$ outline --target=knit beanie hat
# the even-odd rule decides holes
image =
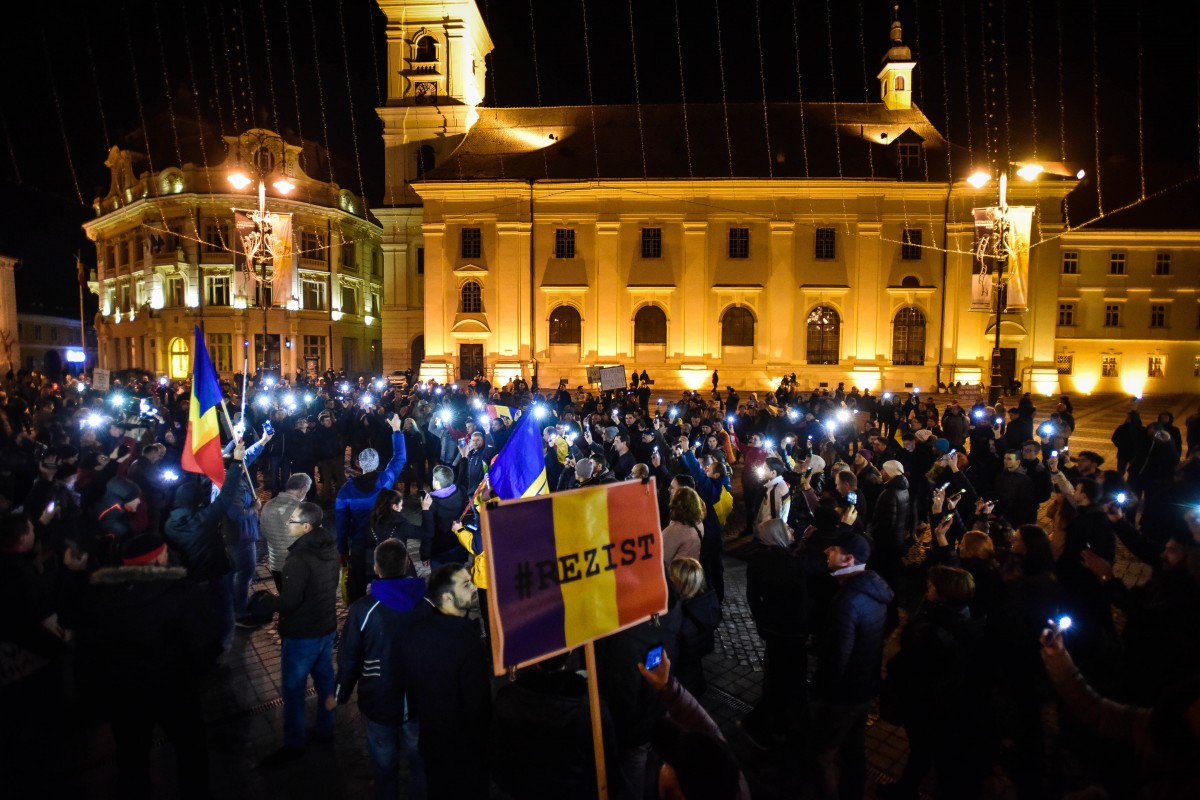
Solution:
[[[378,469],[380,460],[378,452],[372,448],[366,448],[358,455],[358,464],[364,473],[372,472]]]

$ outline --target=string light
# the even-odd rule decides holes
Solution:
[[[684,75],[682,40],[678,0],[673,0],[676,31],[676,40],[680,74],[681,105],[683,118],[683,126],[689,178],[694,179],[694,171],[688,119],[686,88],[686,83]]]
[[[792,0],[791,6],[796,70],[798,106],[800,118],[800,137],[802,148],[804,171],[805,178],[810,177],[810,171],[807,147],[807,139],[805,117],[804,95],[803,95],[799,37],[798,28],[798,16],[796,4],[796,0]],[[812,200],[810,196],[810,213],[812,209]]]
[[[630,30],[631,61],[634,81],[635,104],[638,126],[638,131],[642,168],[643,178],[648,177],[646,153],[638,71],[637,54],[633,7],[633,0],[627,0]]]
[[[714,0],[718,62],[720,78],[722,110],[729,168],[729,177],[734,177],[732,142],[729,121],[722,39],[719,0]]]
[[[588,99],[588,108],[590,116],[595,170],[595,176],[597,180],[601,179],[598,142],[599,138],[595,122],[595,105],[593,93],[592,73],[590,59],[590,49],[588,31],[586,0],[580,0],[582,20]]]
[[[342,52],[345,69],[347,92],[347,100],[349,107],[350,128],[355,156],[355,161],[360,192],[360,202],[363,206],[360,210],[364,219],[369,215],[366,209],[367,200],[361,162],[355,118],[353,97],[354,93],[350,78],[350,65],[347,46],[344,20],[341,3],[335,3],[341,39]]]
[[[42,47],[46,60],[49,85],[62,136],[67,159],[67,164],[75,191],[80,205],[85,205],[74,165],[69,141],[59,99],[53,71],[52,61],[43,31],[41,37]]]
[[[774,178],[774,157],[771,145],[764,61],[761,26],[760,0],[755,0],[755,25],[759,62],[764,132],[767,154],[768,178]]]
[[[1093,2],[1092,7],[1092,78],[1095,164],[1095,181],[1098,213],[1103,217],[1104,213],[1102,196],[1100,167],[1101,163],[1099,99],[1099,37],[1097,4]]]
[[[329,148],[329,135],[325,102],[319,59],[319,46],[317,38],[317,20],[313,0],[309,0],[308,6],[312,23],[313,53],[313,60],[316,73],[319,103],[321,114],[322,127],[325,147]],[[326,159],[330,175],[330,183],[336,183],[332,159]]]

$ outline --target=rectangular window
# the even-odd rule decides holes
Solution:
[[[899,163],[902,168],[916,167],[920,165],[921,151],[921,145],[916,143],[902,143],[898,145],[898,151]]]
[[[1104,327],[1119,327],[1121,324],[1121,304],[1105,304],[1105,316]]]
[[[903,229],[902,246],[901,256],[903,260],[920,260],[922,257],[922,229]]]
[[[341,291],[342,299],[341,311],[345,314],[358,314],[358,305],[357,292],[353,287],[343,286]]]
[[[417,275],[423,276],[425,272],[425,249],[419,246],[416,250],[416,271]]]
[[[306,335],[303,338],[303,356],[307,367],[311,361],[315,361],[315,369],[319,372],[323,371],[326,351],[326,336]]]
[[[460,246],[462,259],[476,259],[481,258],[482,250],[481,228],[470,227],[461,229],[461,244]]]
[[[1150,304],[1150,320],[1149,324],[1151,328],[1166,328],[1167,305],[1163,304]]]
[[[1160,356],[1151,356],[1148,358],[1147,373],[1147,377],[1152,378],[1160,378],[1164,377],[1164,357]]]
[[[815,248],[814,257],[819,260],[830,260],[835,258],[836,248],[836,232],[834,228],[830,227],[822,227],[816,229],[815,236]]]
[[[58,334],[59,332],[57,326],[51,326],[49,330],[51,342],[58,342]]]
[[[227,275],[205,276],[205,304],[212,306],[230,306],[231,288],[231,276]]]
[[[301,280],[302,296],[302,308],[306,310],[317,310],[322,311],[326,310],[326,282],[322,279],[306,279]]]
[[[1071,375],[1073,371],[1073,354],[1064,354],[1056,354],[1056,365],[1058,374],[1063,375]]]
[[[657,259],[662,257],[662,228],[641,228],[641,257],[644,259]]]
[[[131,309],[131,292],[128,280],[124,280],[118,286],[118,309],[127,312]]]
[[[128,266],[130,259],[129,240],[121,240],[118,245],[118,252],[121,266]]]
[[[186,285],[183,277],[168,277],[165,282],[164,293],[164,302],[166,306],[173,307],[179,307],[184,306],[186,302],[185,291]]]
[[[355,241],[343,241],[341,248],[341,258],[340,262],[343,268],[353,270],[357,270],[356,249]]]
[[[105,248],[105,261],[104,266],[107,271],[115,271],[117,266],[116,257],[116,248],[110,245]]]
[[[382,276],[382,271],[383,259],[382,252],[378,250],[372,250],[371,255],[371,273],[373,278],[378,278]]]
[[[750,233],[749,228],[738,227],[729,229],[728,252],[729,259],[747,259],[749,256],[749,251]]]
[[[271,284],[267,283],[263,284],[259,283],[256,287],[255,294],[255,305],[260,308],[269,307],[273,304],[273,293]]]
[[[323,260],[323,255],[321,251],[321,243],[319,235],[314,231],[305,230],[301,232],[300,250],[300,258],[306,259]]]
[[[1076,323],[1074,321],[1075,303],[1058,303],[1058,326],[1072,326]]]
[[[215,253],[225,251],[225,240],[221,225],[215,222],[211,222],[204,225],[204,238],[205,242],[204,251],[208,253]]]
[[[216,372],[233,372],[233,358],[232,333],[209,333],[207,337],[207,346]]]
[[[1171,253],[1157,253],[1155,264],[1155,276],[1165,276],[1171,274]]]
[[[1123,252],[1113,252],[1110,254],[1109,275],[1126,275],[1126,254]]]
[[[1102,356],[1102,377],[1119,377],[1119,359],[1115,356]]]
[[[1064,251],[1062,255],[1062,274],[1075,275],[1079,274],[1079,255],[1078,251]]]
[[[33,337],[34,341],[41,341],[42,339],[43,333],[41,325],[33,325]]]
[[[575,258],[575,231],[572,229],[564,229],[560,228],[555,230],[555,258],[562,259],[571,259]]]

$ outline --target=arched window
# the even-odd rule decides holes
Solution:
[[[424,36],[417,42],[415,51],[414,62],[432,62],[437,60],[436,40],[431,36]]]
[[[468,281],[461,287],[461,313],[482,313],[482,296],[481,287],[479,283],[475,281]]]
[[[665,345],[667,341],[667,323],[665,314],[660,307],[652,305],[642,306],[635,316],[634,341],[635,345]]]
[[[921,284],[919,277],[912,275],[905,275],[901,281],[901,287],[906,288],[919,288]]]
[[[923,365],[925,359],[926,317],[917,307],[906,307],[897,312],[893,326],[893,341],[892,360],[894,365]]]
[[[169,358],[169,374],[172,379],[186,379],[190,372],[190,353],[188,345],[184,338],[177,337],[171,340],[168,350]]]
[[[755,319],[749,310],[740,306],[735,306],[728,309],[722,317],[721,322],[721,346],[726,347],[754,347]]]
[[[417,156],[416,173],[418,177],[422,177],[426,174],[434,169],[436,161],[435,153],[433,147],[429,145],[421,145],[417,152]]]
[[[419,377],[421,365],[425,356],[425,348],[423,334],[415,337],[410,348],[411,352],[411,357],[410,364],[415,381]]]
[[[551,345],[581,345],[581,319],[579,313],[573,306],[563,304],[556,307],[551,313],[549,321],[549,340]]]
[[[895,80],[895,91],[905,91],[905,80],[903,76],[897,76]]]
[[[814,308],[807,317],[807,364],[838,364],[840,345],[840,316],[834,308],[822,305]]]

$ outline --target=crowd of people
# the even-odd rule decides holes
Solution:
[[[539,391],[519,379],[502,386],[336,376],[290,383],[272,377],[225,384],[225,473],[219,485],[182,469],[190,403],[187,383],[136,375],[103,393],[74,378],[15,375],[0,398],[0,585],[6,608],[0,633],[1,748],[16,762],[53,768],[22,771],[34,790],[62,777],[61,726],[81,706],[107,724],[115,740],[120,797],[149,797],[152,736],[157,725],[174,746],[184,796],[211,796],[200,687],[227,674],[236,633],[274,623],[280,642],[284,741],[261,765],[276,769],[335,736],[337,706],[357,702],[379,797],[487,797],[492,788],[514,798],[596,796],[596,773],[582,653],[563,653],[497,682],[491,678],[486,558],[477,520],[490,498],[486,472],[520,415],[532,414],[543,434],[542,463],[551,492],[629,480],[656,481],[670,611],[596,643],[607,784],[612,797],[739,798],[751,796],[735,751],[698,701],[708,690],[704,664],[728,603],[723,561],[731,540],[746,557],[746,600],[765,650],[760,703],[738,723],[746,742],[804,772],[814,796],[863,797],[867,787],[865,731],[872,711],[907,730],[910,753],[900,782],[877,787],[880,795],[916,797],[932,769],[939,797],[977,797],[1003,776],[1022,797],[1056,796],[1071,787],[1047,770],[1046,752],[1066,741],[1084,777],[1115,796],[1200,797],[1200,414],[1181,433],[1168,412],[1144,425],[1135,406],[1114,434],[1116,470],[1094,451],[1071,449],[1074,415],[1066,396],[1040,421],[1029,394],[1008,408],[926,395],[800,389],[793,374],[771,392],[739,394],[734,388],[658,396],[644,371],[625,392]],[[1147,583],[1133,587],[1114,576],[1118,542],[1153,571]],[[305,699],[310,679],[317,695],[315,729],[308,734]],[[1053,740],[1043,712],[1052,703],[1064,709]],[[275,590],[251,591],[264,560]],[[899,628],[899,652],[884,663],[884,643]]]

